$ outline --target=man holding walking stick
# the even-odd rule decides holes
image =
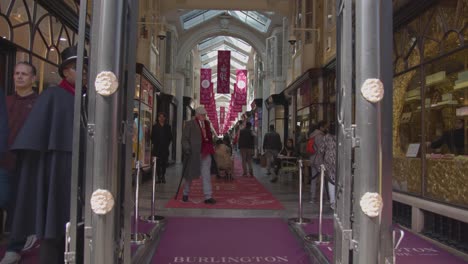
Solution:
[[[214,154],[214,148],[212,138],[211,126],[209,122],[206,118],[207,113],[204,107],[201,106],[195,109],[195,119],[186,122],[182,135],[182,149],[184,154],[183,171],[182,177],[186,180],[184,185],[182,202],[188,202],[188,198],[193,178],[197,179],[202,176],[203,190],[205,198],[205,204],[215,204],[216,200],[212,198],[211,173],[210,169],[212,160],[212,154]]]

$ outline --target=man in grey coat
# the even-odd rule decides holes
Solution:
[[[328,122],[322,120],[318,122],[315,130],[310,134],[309,138],[314,138],[314,145],[315,153],[310,156],[310,167],[311,185],[310,190],[311,198],[310,203],[315,203],[317,178],[320,172],[320,165],[323,164],[323,154],[319,152],[322,146],[324,139],[325,134],[328,132],[329,125]]]
[[[211,173],[210,169],[212,160],[212,154],[214,154],[213,138],[211,130],[211,124],[206,118],[207,113],[204,107],[202,106],[195,109],[195,119],[186,122],[182,134],[182,148],[184,156],[183,167],[183,175],[185,182],[182,201],[184,202],[188,202],[188,197],[192,183],[192,180],[202,177],[203,189],[206,204],[215,204],[216,200],[212,198]]]

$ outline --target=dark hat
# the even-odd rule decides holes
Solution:
[[[69,64],[77,60],[78,47],[76,46],[70,46],[62,51],[61,56],[61,63],[59,66],[59,73],[62,78],[64,78],[63,71],[64,68]],[[86,65],[88,61],[87,52],[85,48],[84,53],[84,62]]]

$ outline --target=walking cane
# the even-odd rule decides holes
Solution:
[[[178,195],[181,185],[181,184],[183,180],[185,171],[187,166],[186,167],[186,163],[187,159],[185,159],[183,163],[183,167],[182,174],[180,178],[180,179],[176,193],[174,197],[174,200],[177,200]]]

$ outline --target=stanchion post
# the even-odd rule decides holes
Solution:
[[[135,184],[136,186],[135,195],[134,226],[134,232],[131,236],[131,242],[140,245],[145,243],[149,237],[149,235],[145,233],[139,233],[139,223],[138,225],[139,219],[139,192],[140,182],[141,166],[141,162],[137,160],[136,167],[137,170],[136,175],[136,179]]]
[[[303,218],[302,201],[302,191],[303,171],[303,160],[299,159],[298,161],[299,173],[299,182],[298,201],[298,217],[289,219],[289,222],[296,224],[300,224],[298,225],[309,223],[311,219]]]
[[[154,223],[159,223],[165,220],[166,219],[162,216],[156,215],[155,210],[155,206],[156,186],[156,182],[157,162],[157,157],[153,157],[153,166],[152,185],[152,191],[151,210],[151,214],[145,219],[147,222]]]
[[[318,235],[312,234],[306,236],[305,239],[318,244],[327,243],[331,242],[330,241],[330,237],[327,235],[323,235],[322,231],[323,217],[323,203],[324,183],[325,178],[324,175],[325,171],[325,167],[322,163],[320,167],[321,168],[320,179],[320,189],[319,210],[319,220],[318,231]]]

